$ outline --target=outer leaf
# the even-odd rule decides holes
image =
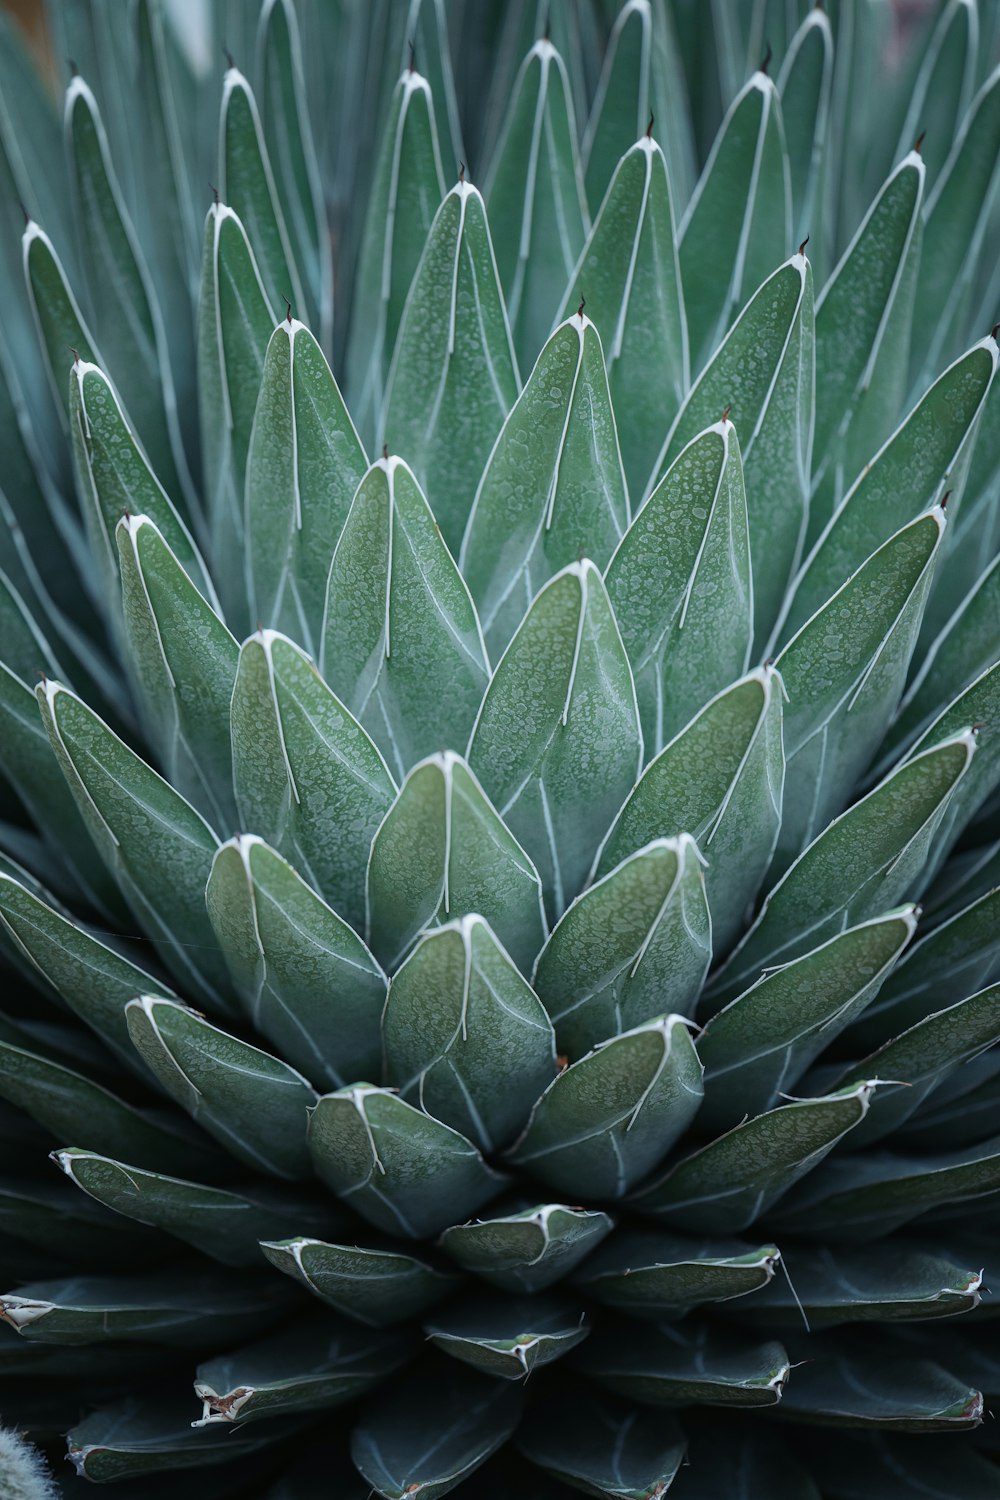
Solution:
[[[821,1098],[794,1102],[747,1121],[691,1154],[629,1200],[640,1212],[682,1229],[726,1234],[746,1228],[788,1191],[792,1184],[815,1168],[844,1135],[864,1119],[875,1084],[870,1080]]]
[[[556,1069],[553,1028],[541,1004],[481,917],[467,916],[424,935],[391,981],[382,1021],[386,1083],[398,1087],[402,1095],[469,1138],[485,1153],[507,1144],[523,1124],[533,1104],[553,1077]],[[503,1057],[509,1085],[497,1091],[497,1063]]]
[[[452,1216],[470,1213],[497,1194],[506,1180],[487,1165],[474,1145],[456,1131],[406,1103],[391,1091],[362,1084],[322,1096],[309,1121],[309,1144],[315,1170],[327,1185],[375,1226],[397,1236],[421,1238],[440,1231]]]
[[[918,1433],[959,1431],[978,1426],[982,1420],[983,1396],[928,1359],[859,1356],[856,1350],[853,1357],[818,1359],[805,1365],[799,1378],[790,1383],[786,1410],[813,1423],[862,1428],[870,1427]]]
[[[493,1295],[451,1305],[431,1316],[424,1328],[429,1339],[443,1352],[484,1373],[507,1380],[524,1380],[535,1370],[561,1358],[585,1338],[590,1330],[582,1310],[560,1301],[537,1296],[517,1298]]]
[[[574,1278],[576,1284],[602,1303],[647,1320],[652,1315],[678,1316],[701,1304],[738,1298],[770,1286],[781,1257],[775,1244],[752,1246],[737,1241],[713,1242],[645,1230],[616,1234]]]
[[[706,902],[701,858],[694,840],[684,833],[677,839],[660,839],[629,856],[575,900],[557,924],[537,960],[532,982],[556,1029],[559,1051],[575,1060],[603,1040],[650,1020],[666,1003],[676,1014],[691,1015],[711,958],[711,922]]]
[[[710,697],[748,670],[753,636],[753,609],[747,505],[739,446],[734,425],[726,419],[694,438],[678,455],[632,523],[608,565],[605,581],[633,670],[646,754],[651,757],[701,709]]]
[[[207,1433],[191,1429],[191,1398],[145,1403],[132,1396],[114,1406],[93,1412],[67,1434],[68,1456],[79,1477],[101,1483],[138,1478],[147,1489],[162,1471],[196,1470],[199,1492],[209,1498],[211,1480],[204,1473],[205,1466],[238,1463],[240,1455],[252,1454],[290,1431],[286,1424],[236,1433],[226,1429]],[[259,1459],[243,1470],[240,1483],[250,1484],[259,1472]],[[243,1338],[251,1331],[244,1326]]]
[[[441,1237],[441,1245],[460,1266],[508,1293],[538,1292],[561,1280],[609,1234],[614,1223],[604,1212],[569,1207],[561,1204],[549,1204],[501,1216],[479,1219],[447,1229]]]
[[[461,566],[480,611],[487,642],[494,659],[505,650],[537,592],[559,571],[586,555],[603,569],[629,524],[629,505],[599,334],[582,312],[561,323],[547,342],[532,373],[506,421],[480,480],[462,547]]]
[[[279,1053],[321,1084],[334,1087],[367,1074],[377,1074],[381,1065],[380,1019],[387,989],[384,973],[359,937],[274,850],[254,835],[242,835],[219,848],[205,892],[209,917],[239,997],[254,1027],[275,1046]]]
[[[576,124],[567,69],[554,45],[546,37],[535,42],[514,79],[508,113],[485,186],[485,197],[495,229],[494,240],[498,271],[506,299],[517,358],[522,368],[529,369],[538,354],[538,333],[545,328],[573,270],[590,224],[577,148]]]
[[[36,690],[45,730],[93,841],[140,923],[152,937],[164,961],[182,982],[224,1014],[229,1007],[224,997],[225,980],[204,909],[204,887],[218,840],[199,814],[135,754],[70,691],[56,683],[45,683]]]
[[[245,229],[233,209],[217,203],[209,211],[206,221],[197,326],[197,365],[203,484],[211,544],[222,599],[232,627],[238,631],[249,628],[243,560],[244,518],[244,484],[248,452],[266,351],[276,322]]]
[[[395,86],[374,167],[363,236],[359,249],[346,361],[346,385],[357,422],[368,440],[376,439],[375,425],[382,408],[386,378],[407,294],[444,188],[430,85],[414,68],[406,69]]]
[[[605,351],[610,389],[630,491],[638,500],[656,457],[663,424],[672,420],[686,394],[689,381],[687,326],[680,283],[673,201],[667,163],[657,142],[648,134],[626,151],[618,164],[586,244],[570,277],[562,313],[568,318],[585,292]]]
[[[722,998],[733,998],[766,967],[796,957],[848,925],[864,921],[903,898],[917,880],[952,799],[973,758],[975,739],[968,729],[908,761],[836,820],[804,851],[768,895],[759,916],[714,983],[711,993]]]
[[[716,1330],[710,1325],[629,1325],[607,1328],[591,1339],[576,1361],[579,1367],[602,1385],[626,1397],[650,1405],[671,1407],[693,1403],[733,1407],[762,1407],[775,1405],[782,1397],[791,1368],[784,1346],[774,1341],[759,1344],[727,1330]]]
[[[395,1334],[366,1332],[328,1316],[318,1321],[313,1313],[308,1326],[300,1324],[199,1365],[193,1391],[203,1405],[203,1416],[194,1426],[235,1425],[308,1411],[324,1411],[356,1399],[389,1377],[407,1358],[407,1341]]]
[[[900,150],[904,150],[920,131],[926,131],[927,137],[922,147],[933,179],[939,174],[962,123],[975,87],[979,49],[981,45],[978,8],[973,0],[949,0],[942,7],[930,34],[916,77],[900,139]]]
[[[816,398],[815,465],[809,527],[810,542],[819,534],[849,484],[892,432],[907,390],[910,333],[922,236],[922,215],[925,167],[919,154],[911,150],[883,185],[816,302]]]
[[[445,198],[434,219],[404,309],[386,391],[383,432],[395,450],[406,454],[437,518],[448,549],[457,554],[477,484],[499,430],[518,394],[519,380],[483,202],[474,186],[461,179]]]
[[[505,825],[464,761],[447,751],[418,765],[408,776],[373,841],[367,877],[368,936],[373,950],[388,970],[395,969],[422,929],[476,912],[483,916],[523,973],[528,971],[545,938],[545,925],[540,882],[534,865]]]
[[[254,95],[248,82],[236,68],[230,66],[224,78],[219,133],[219,159],[220,191],[224,201],[229,202],[245,226],[272,306],[280,305],[281,298],[287,294],[296,308],[305,308],[304,298]]]
[[[651,489],[692,439],[725,414],[730,415],[740,437],[746,483],[751,558],[754,562],[754,618],[757,641],[764,642],[780,610],[787,582],[798,563],[807,523],[815,391],[812,268],[801,250],[771,274],[772,259],[736,321],[701,374],[667,434],[647,488]]]
[[[711,1019],[698,1042],[698,1053],[705,1067],[706,1100],[698,1123],[708,1131],[733,1127],[744,1115],[760,1113],[776,1106],[784,1091],[793,1088],[813,1060],[873,1001],[916,928],[917,908],[908,907],[851,927],[799,958],[768,973]],[[876,1077],[879,1069],[871,1068],[864,1077]]]
[[[69,397],[68,371],[70,367],[69,354],[73,349],[83,362],[97,361],[99,357],[95,343],[67,278],[65,269],[50,238],[38,224],[29,219],[22,237],[22,254],[26,288],[41,348],[42,357],[52,394],[59,410],[68,413]]]
[[[316,1099],[315,1093],[302,1076],[278,1059],[210,1025],[195,1012],[176,1002],[146,996],[130,1001],[126,1008],[129,1031],[135,1046],[170,1095],[213,1136],[244,1164],[282,1178],[301,1178],[309,1175],[309,1159],[306,1147],[306,1112]]]
[[[250,606],[257,623],[288,632],[310,652],[318,652],[330,561],[368,460],[320,346],[305,326],[290,316],[273,331],[267,349],[246,462],[246,526]]]
[[[239,646],[207,599],[197,589],[156,524],[145,515],[122,517],[115,534],[120,569],[126,646],[152,740],[170,784],[223,829],[236,823],[230,735],[230,704],[239,658]]]
[[[362,872],[374,833],[392,803],[395,787],[385,763],[367,734],[325,683],[306,654],[283,635],[265,629],[250,637],[242,647],[232,703],[232,741],[236,801],[245,824],[261,834],[288,858],[353,926],[360,928],[363,912]]]
[[[534,1406],[518,1437],[518,1446],[533,1463],[578,1491],[615,1500],[657,1500],[669,1487],[680,1468],[686,1445],[683,1434],[668,1418],[587,1394],[575,1393]]]
[[[96,322],[104,329],[103,346],[111,372],[119,385],[129,392],[131,410],[153,467],[177,502],[192,503],[193,489],[184,454],[162,316],[111,163],[104,129],[93,93],[81,77],[73,77],[66,94],[65,113],[67,149],[76,196],[78,230]]]
[[[789,698],[782,717],[786,768],[780,835],[776,855],[779,867],[791,861],[841,809],[879,746],[904,686],[945,530],[944,512],[936,508],[886,541],[798,632],[775,661]]]
[[[332,1244],[298,1235],[292,1239],[261,1242],[260,1248],[270,1263],[299,1282],[316,1297],[358,1322],[380,1328],[417,1317],[452,1289],[457,1278],[393,1247],[376,1249],[348,1244]]]
[[[374,1492],[388,1500],[437,1500],[478,1469],[513,1433],[521,1412],[521,1393],[509,1384],[450,1370],[436,1366],[430,1380],[427,1371],[417,1372],[388,1395],[370,1403],[351,1436],[351,1457]]]
[[[626,0],[615,19],[609,39],[597,88],[581,145],[581,154],[585,163],[587,197],[592,204],[600,203],[621,156],[645,127],[649,96],[652,43],[652,11],[648,0]]]
[[[612,610],[598,572],[591,562],[568,566],[539,593],[493,676],[470,739],[469,762],[514,834],[520,838],[540,869],[549,912],[557,919],[581,887],[604,830],[632,786],[641,766],[642,740],[631,673]]]
[[[71,1148],[52,1153],[52,1158],[76,1187],[117,1214],[172,1235],[226,1266],[260,1267],[260,1241],[309,1221],[316,1230],[332,1228],[338,1212],[329,1201],[319,1204],[307,1201],[299,1194],[263,1182],[235,1192],[144,1169],[94,1152]],[[118,1219],[115,1227],[125,1228]]]
[[[752,901],[772,855],[780,820],[783,775],[781,679],[770,667],[756,671],[718,695],[650,762],[608,833],[595,860],[593,875],[600,878],[649,841],[688,831],[707,859],[706,894],[712,917],[713,946],[717,955],[725,952],[741,926],[743,908]]]
[[[747,299],[785,256],[791,236],[791,208],[787,153],[778,92],[773,82],[759,70],[751,77],[728,110],[680,226],[680,264],[694,369],[700,368]]]
[[[329,684],[381,748],[400,779],[421,758],[444,746],[464,750],[490,674],[480,625],[470,593],[442,539],[438,525],[410,468],[399,458],[378,459],[361,481],[333,554],[325,600],[322,670]]]
[[[821,239],[827,232],[827,208],[831,121],[830,117],[834,62],[834,39],[829,19],[818,6],[806,14],[788,44],[777,82],[788,153],[792,211],[793,241],[812,236],[815,247],[813,259],[820,285],[825,280],[826,256]]]
[[[936,1437],[925,1434],[916,1445],[908,1437],[887,1433],[852,1433],[838,1429],[816,1450],[830,1494],[840,1500],[906,1500],[907,1493],[919,1493],[921,1487],[931,1500],[992,1500],[997,1471],[985,1456],[959,1445],[959,1451],[947,1435]]]
[[[978,426],[978,420],[997,365],[997,344],[988,336],[943,373],[861,473],[829,521],[793,581],[775,630],[775,639],[787,640],[878,547],[915,516],[950,494],[950,518],[954,522]]]
[[[676,1485],[678,1500],[714,1500],[724,1495],[727,1500],[768,1500],[780,1494],[783,1500],[820,1500],[820,1493],[810,1476],[796,1463],[770,1423],[765,1426],[751,1418],[746,1425],[727,1430],[727,1442],[719,1442],[719,1425],[716,1413],[707,1414],[699,1424],[694,1413],[685,1413],[685,1428],[691,1440],[689,1466],[683,1470]]]
[[[523,1167],[561,1192],[599,1198],[620,1197],[656,1165],[683,1132],[697,1111],[702,1096],[701,1067],[682,1016],[666,1016],[649,1022],[602,1044],[558,1076],[536,1103],[523,1133],[506,1155],[516,1166]]]

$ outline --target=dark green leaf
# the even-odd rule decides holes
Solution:
[[[743,1335],[705,1325],[640,1325],[630,1323],[600,1330],[587,1343],[574,1363],[597,1382],[632,1400],[651,1405],[671,1407],[694,1403],[730,1407],[763,1407],[775,1405],[782,1397],[791,1368],[783,1345],[774,1341],[759,1344]]]
[[[445,1230],[439,1243],[460,1266],[503,1290],[511,1293],[538,1292],[561,1280],[609,1234],[614,1224],[606,1213],[558,1204],[549,1204],[499,1216],[475,1220]]]
[[[816,1423],[850,1427],[869,1427],[917,1433],[960,1431],[978,1426],[983,1416],[983,1396],[930,1360],[872,1355],[868,1346],[850,1356],[825,1358],[820,1355],[803,1364],[790,1383],[783,1404],[783,1414]]]
[[[508,1380],[524,1380],[535,1370],[561,1358],[584,1339],[590,1331],[584,1313],[578,1308],[557,1300],[536,1296],[520,1298],[494,1295],[450,1305],[430,1318],[424,1325],[427,1336],[444,1353],[489,1375]]]
[[[347,1244],[335,1244],[302,1236],[278,1241],[262,1241],[260,1247],[269,1262],[333,1308],[358,1322],[379,1328],[410,1320],[418,1316],[452,1290],[457,1278],[435,1266],[393,1247],[377,1248]]]
[[[534,1405],[518,1437],[518,1446],[535,1465],[579,1491],[611,1500],[658,1500],[670,1486],[683,1461],[686,1444],[681,1429],[660,1414],[635,1409],[611,1399],[577,1391]]]
[[[887,1432],[856,1434],[839,1430],[822,1444],[814,1443],[813,1450],[822,1469],[825,1487],[833,1500],[906,1500],[918,1493],[930,1500],[994,1500],[997,1481],[997,1467],[963,1443],[957,1446],[950,1436],[921,1436],[919,1443]]]
[[[198,1494],[212,1500],[211,1481],[201,1472],[206,1465],[230,1465],[241,1456],[265,1447],[290,1430],[279,1422],[279,1431],[269,1426],[237,1433],[227,1428],[209,1432],[191,1430],[191,1397],[164,1400],[162,1395],[145,1405],[141,1398],[130,1397],[118,1405],[93,1412],[67,1434],[68,1457],[80,1477],[101,1483],[133,1478],[142,1480],[142,1492],[152,1497],[157,1475],[164,1471],[197,1470]],[[244,1471],[243,1484],[251,1483],[251,1475]]]
[[[753,1246],[735,1241],[708,1242],[650,1230],[632,1230],[617,1234],[593,1255],[573,1281],[601,1303],[647,1320],[650,1315],[678,1316],[701,1304],[742,1297],[770,1286],[781,1257],[775,1244]]]
[[[619,160],[645,128],[648,108],[652,43],[652,18],[650,5],[643,0],[625,0],[612,26],[595,95],[581,144],[581,154],[585,164],[587,198],[594,205],[601,202]]]

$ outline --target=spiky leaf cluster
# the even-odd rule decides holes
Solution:
[[[0,797],[0,1277],[0,1413],[55,1458],[68,1431],[67,1495],[90,1479],[142,1497],[562,1496],[978,1500],[1000,1485],[995,1432],[980,1419],[1000,1393],[1000,1360],[982,1293],[1000,1234],[1000,393],[995,336],[1000,86],[995,8],[946,0],[906,26],[882,0],[702,5],[692,0],[217,0],[203,7],[76,0],[49,6],[50,73],[36,71],[10,23],[0,28]],[[20,1437],[0,1434],[0,1493],[47,1495],[48,1481]]]

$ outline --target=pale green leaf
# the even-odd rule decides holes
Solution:
[[[830,21],[821,7],[816,6],[806,14],[788,44],[777,81],[788,154],[792,215],[793,240],[812,239],[814,271],[821,286],[824,281],[829,254],[823,242],[829,233],[827,225],[828,184],[831,122],[830,117],[834,62],[834,39]]]
[[[621,157],[645,128],[649,104],[653,17],[649,0],[626,0],[614,20],[580,150],[585,165],[587,199],[594,205],[600,203]]]

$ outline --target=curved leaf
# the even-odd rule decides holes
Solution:
[[[524,1380],[535,1370],[561,1358],[586,1337],[590,1330],[584,1312],[570,1304],[540,1296],[516,1298],[495,1295],[452,1304],[431,1316],[424,1326],[427,1337],[440,1351],[486,1374],[508,1380]]]
[[[356,1321],[379,1328],[415,1318],[452,1290],[457,1278],[397,1248],[374,1248],[349,1244],[334,1244],[299,1235],[282,1241],[261,1241],[260,1247],[269,1263],[299,1282],[315,1296]]]
[[[481,1219],[446,1229],[440,1239],[441,1247],[463,1268],[506,1292],[520,1293],[541,1291],[566,1277],[611,1231],[614,1223],[604,1212],[570,1207],[560,1204],[548,1204],[537,1207]]]

